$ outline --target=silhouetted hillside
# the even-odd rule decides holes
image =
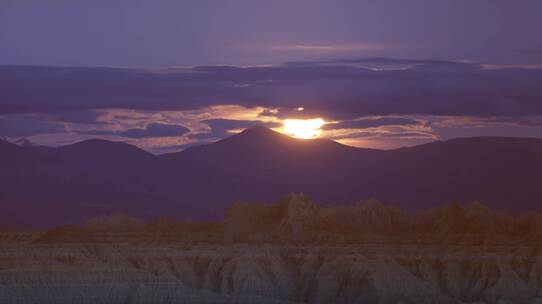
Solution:
[[[542,189],[539,185],[538,178],[542,169],[542,139],[485,137],[456,139],[387,151],[354,148],[323,139],[311,140],[294,139],[262,127],[255,127],[215,143],[193,147],[177,153],[155,156],[130,145],[99,140],[92,140],[58,148],[34,147],[19,147],[6,142],[0,142],[1,183],[0,199],[6,210],[3,221],[4,226],[22,225],[43,226],[80,222],[88,217],[106,212],[120,212],[148,219],[165,215],[177,218],[219,219],[231,203],[238,200],[268,202],[277,200],[283,193],[303,192],[323,204],[345,204],[374,197],[382,201],[395,204],[406,210],[424,209],[447,203],[467,203],[478,201],[506,211],[541,210],[537,202],[542,199]],[[30,214],[24,210],[37,210]]]

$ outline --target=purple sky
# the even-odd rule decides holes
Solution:
[[[75,66],[106,66],[157,67],[212,64],[274,64],[292,60],[378,56],[425,59],[466,60],[503,63],[542,63],[542,42],[540,14],[542,10],[542,2],[537,0],[510,1],[506,0],[446,0],[374,1],[352,0],[336,1],[326,0],[280,0],[270,1],[248,0],[223,1],[127,0],[2,0],[0,6],[0,63]]]
[[[324,136],[348,144],[381,148],[392,148],[459,136],[497,135],[542,137],[542,17],[542,0],[447,1],[324,1],[318,0],[272,1],[241,0],[233,1],[146,1],[0,0],[0,137],[13,141],[27,139],[36,144],[59,145],[94,137],[125,141],[158,153],[177,150],[187,146],[216,140],[257,123],[278,129],[285,118],[300,115],[294,109],[304,107],[303,116],[325,118]]]

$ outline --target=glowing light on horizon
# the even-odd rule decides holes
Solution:
[[[285,119],[283,128],[285,133],[293,137],[301,139],[313,139],[319,137],[322,132],[321,126],[325,123],[323,119],[319,118],[313,119]]]

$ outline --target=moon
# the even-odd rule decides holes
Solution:
[[[325,123],[323,119],[319,118],[315,118],[313,119],[287,119],[284,121],[283,128],[286,134],[296,138],[303,139],[313,139],[319,137],[322,132],[321,126]]]

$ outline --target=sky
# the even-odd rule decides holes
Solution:
[[[262,124],[280,131],[286,118],[324,118],[323,136],[349,145],[388,149],[463,136],[511,136],[542,137],[542,37],[541,0],[509,1],[498,0],[326,1],[321,0],[271,1],[246,0],[224,1],[154,1],[2,0],[0,4],[0,137],[13,141],[56,146],[90,138],[100,138],[129,142],[155,153],[176,151],[192,145],[212,142],[256,124]]]
[[[539,34],[542,3],[537,0],[510,1],[506,0],[445,0],[377,1],[349,0],[336,1],[322,0],[279,0],[273,1],[251,0],[218,1],[214,0],[153,0],[1,0],[0,5],[0,62],[5,64],[81,66],[161,67],[215,64],[275,64],[293,60],[306,60],[343,57],[370,57],[377,56],[424,59],[465,60],[505,63],[542,63],[542,38]]]

